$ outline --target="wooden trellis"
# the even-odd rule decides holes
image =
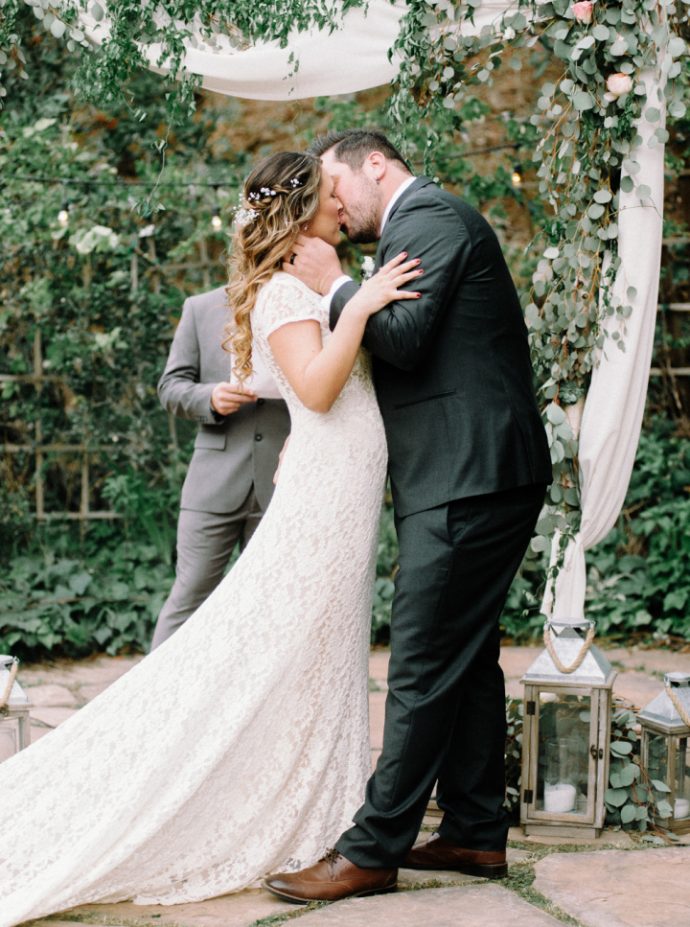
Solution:
[[[33,423],[33,440],[20,443],[0,443],[0,453],[7,455],[25,454],[33,459],[35,517],[39,521],[66,520],[85,522],[102,519],[115,519],[121,516],[111,509],[91,509],[93,460],[96,456],[112,453],[112,447],[102,444],[45,442],[42,421],[38,416]],[[174,264],[159,264],[154,240],[152,236],[145,239],[145,251],[134,248],[130,262],[131,300],[134,305],[142,276],[146,278],[146,283],[156,293],[160,291],[162,277],[178,277],[182,273],[194,272],[201,277],[202,286],[206,290],[213,286],[213,271],[218,269],[218,262],[210,257],[207,242],[203,239],[198,242],[198,260]],[[76,459],[79,463],[79,506],[77,511],[48,510],[46,506],[46,490],[45,467],[51,457]],[[59,384],[66,382],[60,375],[44,373],[44,346],[41,332],[38,328],[34,334],[31,372],[23,374],[0,373],[0,383],[31,384],[38,395],[48,383]],[[171,445],[175,448],[179,445],[175,416],[168,414]],[[84,286],[88,289],[91,281],[92,267],[88,258],[83,267]],[[142,259],[146,266],[142,274],[141,264]]]

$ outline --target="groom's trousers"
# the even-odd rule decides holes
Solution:
[[[438,779],[437,800],[444,814],[439,830],[446,839],[468,849],[495,850],[506,847],[507,825],[504,802],[505,697],[504,678],[498,662],[500,646],[499,618],[511,583],[525,553],[545,496],[545,485],[539,484],[453,501],[445,505],[396,519],[400,553],[391,626],[391,650],[382,755],[367,786],[365,802],[355,816],[354,826],[343,834],[335,848],[362,868],[398,866],[416,839],[433,786]]]

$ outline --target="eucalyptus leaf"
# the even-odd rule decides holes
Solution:
[[[668,54],[673,58],[678,58],[685,55],[687,48],[686,43],[682,37],[678,36],[672,36],[668,42],[667,49]]]
[[[672,807],[668,801],[662,800],[657,803],[657,811],[659,815],[663,819],[667,819],[673,817],[673,811]]]
[[[606,803],[616,808],[622,807],[628,801],[628,792],[624,789],[614,789],[608,788],[605,792],[605,799]]]
[[[624,824],[628,824],[637,819],[637,807],[631,803],[627,803],[620,809],[621,821]]]
[[[50,31],[54,37],[58,39],[62,37],[67,29],[66,24],[62,20],[55,18],[50,24]]]
[[[592,34],[594,38],[598,41],[602,42],[608,40],[610,35],[610,31],[608,27],[603,24],[596,24],[592,30]]]

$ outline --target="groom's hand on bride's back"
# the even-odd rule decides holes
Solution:
[[[294,245],[291,254],[287,255],[283,263],[282,268],[285,272],[299,279],[317,293],[325,295],[329,292],[332,285],[343,273],[335,248],[324,240],[319,238],[300,235]]]

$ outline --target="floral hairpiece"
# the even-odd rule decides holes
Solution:
[[[234,217],[234,221],[237,227],[243,227],[254,221],[259,214],[257,210],[253,209],[240,208],[236,210]]]
[[[260,200],[264,196],[269,196],[274,197],[277,195],[277,191],[271,188],[265,187],[261,187],[259,192],[253,191],[249,192],[247,198],[251,201],[256,201]]]

